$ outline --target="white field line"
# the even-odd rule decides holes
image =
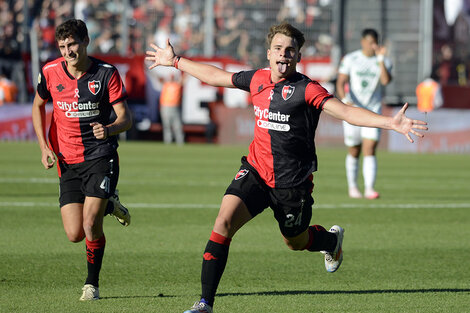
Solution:
[[[0,176],[0,183],[9,184],[59,184],[59,178],[40,178],[36,177],[28,178],[11,178],[13,177],[1,178]],[[164,180],[165,181],[160,184],[180,186],[182,185],[187,186],[200,186],[202,182],[198,181],[184,181],[186,182]],[[118,184],[127,184],[138,185],[136,184],[146,185],[150,182],[155,183],[155,181],[150,179],[144,180],[140,180],[136,181],[132,180],[120,179]],[[228,182],[220,182],[210,181],[203,184],[206,186],[212,187],[217,186],[226,186]]]
[[[381,209],[422,209],[445,208],[451,209],[454,208],[470,208],[470,203],[427,203],[417,204],[419,203],[411,204],[382,204],[378,203],[374,204],[363,204],[359,203],[355,204],[351,203],[345,203],[341,204],[324,204],[314,205],[312,209],[333,209],[356,208]],[[171,203],[126,203],[126,207],[132,208],[168,209],[218,209],[220,205],[218,204]],[[4,202],[0,201],[0,207],[24,207],[47,206],[58,207],[58,202],[54,203],[50,202]]]
[[[15,178],[9,177],[7,178],[0,178],[0,183],[19,183],[17,184],[26,183],[35,183],[46,184],[44,183],[51,184],[58,184],[59,180],[58,178],[34,178],[36,177],[28,178]]]

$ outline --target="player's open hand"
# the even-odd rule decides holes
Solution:
[[[405,111],[406,111],[408,107],[408,103],[405,103],[398,113],[392,118],[391,125],[394,130],[405,135],[408,140],[412,143],[414,142],[410,135],[410,133],[419,137],[425,137],[421,132],[416,131],[417,129],[422,130],[428,130],[427,126],[426,128],[427,123],[423,121],[419,120],[414,120],[409,118],[405,115]]]
[[[93,133],[96,139],[105,139],[108,137],[108,133],[109,129],[105,126],[97,122],[90,123],[90,126],[94,127],[93,128]]]
[[[160,65],[167,66],[172,66],[174,63],[174,58],[176,57],[174,51],[173,47],[170,43],[169,39],[167,39],[166,47],[163,49],[152,43],[149,45],[156,51],[146,51],[146,55],[145,59],[154,63],[149,67],[149,69],[153,69],[155,67]]]

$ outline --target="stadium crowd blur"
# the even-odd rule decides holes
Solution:
[[[173,0],[131,0],[127,1],[77,0],[12,0],[0,2],[0,72],[17,84],[19,92],[17,102],[25,102],[31,99],[32,94],[26,94],[25,77],[17,73],[25,73],[24,58],[28,58],[30,46],[29,29],[38,34],[39,59],[42,64],[59,56],[54,37],[55,26],[72,17],[84,20],[88,25],[90,39],[89,54],[120,54],[124,51],[127,56],[144,54],[150,42],[155,42],[159,45],[164,45],[166,38],[170,38],[177,52],[188,57],[203,55],[205,1]],[[330,35],[330,23],[322,23],[326,19],[331,20],[331,0],[285,0],[271,1],[267,7],[265,1],[245,0],[214,0],[215,38],[215,56],[228,56],[252,66],[264,66],[264,39],[265,29],[260,29],[259,25],[266,26],[286,19],[302,26],[302,30],[312,35],[303,55],[329,56],[332,43]],[[123,50],[122,19],[126,19],[129,31],[127,48]],[[123,6],[126,1],[131,9],[126,11]],[[25,2],[28,6],[29,10],[25,10]]]
[[[89,55],[124,55],[128,57],[144,54],[151,41],[163,46],[168,37],[179,54],[191,57],[203,55],[205,29],[206,3],[213,3],[214,25],[214,57],[230,57],[252,67],[266,66],[264,36],[269,25],[285,20],[294,23],[306,34],[307,41],[303,49],[303,58],[316,57],[330,57],[334,43],[333,36],[333,0],[214,0],[208,1],[170,0],[21,0],[0,0],[0,76],[18,91],[13,94],[17,103],[29,103],[34,95],[34,80],[31,76],[31,34],[37,34],[37,41],[40,65],[59,56],[54,37],[55,26],[72,17],[84,20],[88,25],[90,40]],[[442,1],[435,1],[434,18],[433,76],[438,78],[441,84],[470,86],[470,46],[470,1]],[[458,7],[450,18],[445,3],[462,3],[462,7]],[[123,25],[127,25],[128,34],[124,39]],[[453,41],[448,44],[449,37]]]

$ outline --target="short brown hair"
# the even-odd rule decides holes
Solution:
[[[76,19],[70,19],[56,27],[55,36],[56,41],[63,40],[67,39],[67,38],[71,37],[81,40],[79,41],[84,41],[88,37],[88,33],[86,25],[82,20]]]
[[[305,42],[305,38],[302,32],[301,31],[290,24],[286,22],[282,22],[281,24],[271,26],[271,27],[267,36],[267,41],[268,49],[271,45],[271,43],[274,36],[278,33],[279,33],[292,38],[296,41],[298,45],[298,47],[299,51]]]

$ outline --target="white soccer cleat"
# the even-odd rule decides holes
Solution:
[[[85,284],[83,288],[82,289],[83,293],[79,300],[82,301],[88,301],[99,300],[99,288],[94,286],[90,284]]]
[[[112,195],[109,199],[112,203],[114,208],[112,213],[109,214],[113,216],[124,226],[128,226],[129,225],[131,221],[131,217],[129,212],[127,208],[122,205],[119,200],[118,191],[119,190],[116,190],[114,195]]]
[[[195,302],[193,306],[188,310],[184,311],[184,313],[213,313],[211,306],[210,306],[204,302],[197,301],[199,302]]]
[[[352,198],[358,199],[363,197],[361,193],[357,187],[353,187],[349,188],[349,197]]]
[[[342,244],[344,233],[344,229],[337,225],[335,225],[330,228],[329,232],[337,234],[337,243],[334,251],[330,252],[326,251],[322,251],[323,254],[324,252],[325,267],[327,271],[332,273],[336,271],[342,263],[343,257]]]

